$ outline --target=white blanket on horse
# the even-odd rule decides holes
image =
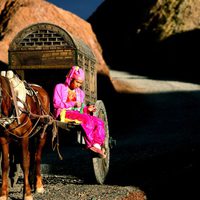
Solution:
[[[21,108],[24,108],[24,105],[26,101],[26,97],[27,91],[25,87],[24,82],[21,80],[20,80],[18,76],[14,74],[12,70],[10,70],[6,72],[4,71],[1,72],[1,75],[7,77],[12,85],[16,96],[17,98],[17,106]]]

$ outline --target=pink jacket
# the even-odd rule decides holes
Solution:
[[[54,110],[54,114],[56,118],[58,117],[60,113],[63,108],[69,108],[74,107],[75,103],[76,102],[67,102],[68,92],[68,86],[62,83],[60,83],[56,85],[54,89],[53,102]],[[75,89],[77,101],[83,103],[84,103],[85,94],[84,91],[79,88],[77,88]]]

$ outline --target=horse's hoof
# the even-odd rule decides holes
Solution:
[[[32,195],[28,195],[30,196],[26,196],[25,195],[24,200],[33,200],[33,199]]]
[[[1,195],[0,200],[7,200],[8,199],[6,195],[2,196]]]
[[[41,194],[45,192],[43,191],[45,191],[43,186],[41,187],[40,187],[36,189],[36,193],[40,193]]]

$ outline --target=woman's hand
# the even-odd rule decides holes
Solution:
[[[95,105],[89,105],[88,107],[88,111],[91,112],[95,112],[96,110],[96,109]]]
[[[76,102],[75,106],[78,108],[81,107],[82,103],[80,102]]]

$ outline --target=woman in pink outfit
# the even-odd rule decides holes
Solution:
[[[104,121],[99,118],[95,116],[91,115],[96,109],[94,105],[88,106],[84,105],[84,99],[85,95],[84,91],[80,88],[83,82],[85,77],[84,72],[81,68],[77,66],[73,66],[70,70],[66,77],[65,83],[60,83],[55,86],[53,100],[54,109],[56,118],[59,118],[64,111],[65,118],[69,120],[76,120],[80,122],[82,127],[85,132],[85,137],[86,147],[95,152],[99,154],[105,158],[106,156],[102,148],[100,147],[104,144],[105,136],[105,132]]]

